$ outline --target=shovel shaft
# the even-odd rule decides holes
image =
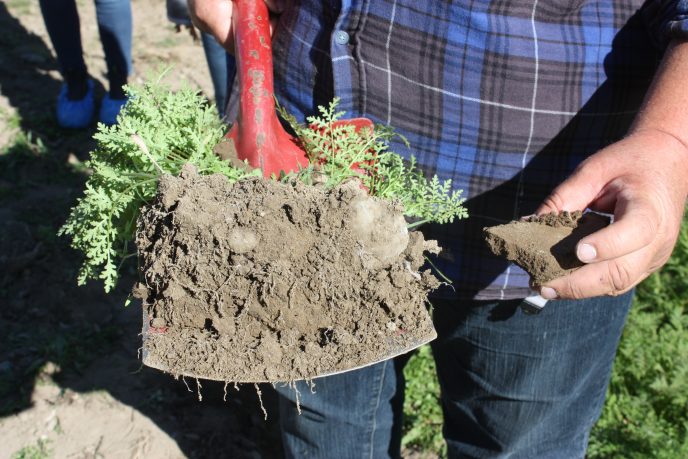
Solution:
[[[233,15],[235,38],[235,51],[237,58],[238,73],[240,81],[240,114],[241,134],[242,140],[253,142],[258,151],[263,151],[268,135],[266,123],[271,122],[274,109],[273,71],[269,16],[268,10],[263,0],[234,0],[235,11]]]
[[[307,164],[305,154],[283,129],[276,115],[274,94],[272,53],[269,14],[266,4],[261,0],[234,0],[233,25],[235,36],[235,53],[238,71],[240,94],[240,109],[238,119],[228,135],[234,142],[239,159],[248,161],[251,166],[260,168],[267,177],[283,170],[289,172]]]

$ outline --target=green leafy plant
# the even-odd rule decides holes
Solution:
[[[136,255],[130,247],[141,207],[155,196],[158,182],[162,174],[178,175],[184,164],[191,163],[203,174],[223,174],[232,182],[250,176],[261,176],[260,171],[244,167],[236,167],[218,157],[212,150],[225,136],[226,128],[216,116],[214,107],[208,105],[198,92],[187,87],[174,93],[162,80],[162,76],[140,86],[126,87],[130,100],[118,118],[118,124],[111,127],[100,125],[96,134],[97,146],[84,167],[92,171],[82,196],[58,234],[71,236],[71,246],[86,255],[78,276],[79,285],[90,279],[103,279],[106,292],[116,285],[119,267],[124,259]],[[414,159],[407,163],[398,155],[388,150],[388,142],[395,135],[389,127],[366,128],[358,130],[353,126],[337,123],[344,113],[335,110],[339,101],[335,99],[328,107],[320,107],[320,116],[308,118],[309,126],[301,125],[282,109],[283,116],[292,123],[310,160],[308,167],[282,177],[284,181],[299,180],[309,184],[321,183],[326,187],[332,187],[352,177],[358,177],[373,196],[401,201],[405,209],[405,214],[418,220],[415,224],[431,221],[446,223],[466,216],[460,191],[451,191],[451,181],[440,182],[436,176],[428,181],[418,168]]]
[[[118,268],[123,259],[133,254],[129,246],[135,232],[136,220],[143,204],[154,198],[161,173],[177,175],[185,163],[192,163],[203,174],[221,173],[233,181],[257,173],[234,167],[219,158],[213,151],[226,132],[226,128],[218,118],[215,111],[196,90],[186,87],[175,93],[161,81],[162,77],[139,86],[125,88],[130,99],[118,118],[118,124],[108,127],[100,124],[94,137],[98,143],[86,165],[92,172],[87,182],[85,191],[58,234],[70,235],[72,247],[82,252],[85,257],[78,276],[79,285],[93,278],[103,279],[106,291],[113,289],[118,277]]]
[[[442,434],[443,418],[440,400],[440,387],[430,346],[424,345],[414,352],[403,371],[406,381],[406,394],[404,402],[404,413],[402,447],[434,454],[438,457],[446,457],[446,444]]]
[[[336,110],[340,99],[336,98],[326,107],[319,107],[319,115],[307,117],[307,124],[301,124],[280,106],[280,114],[291,126],[300,140],[308,156],[309,166],[295,173],[297,178],[306,183],[323,182],[326,187],[331,187],[353,177],[359,179],[372,195],[382,198],[399,200],[404,205],[404,215],[418,219],[412,226],[428,222],[449,223],[456,218],[465,218],[467,214],[461,190],[452,190],[451,180],[440,181],[435,174],[429,181],[418,168],[415,156],[406,161],[399,155],[389,150],[389,142],[395,137],[399,137],[408,145],[405,138],[395,133],[389,126],[377,125],[373,128],[356,126],[342,121],[345,112]],[[291,174],[284,179],[292,179]]]
[[[39,439],[35,445],[31,445],[23,447],[18,451],[11,455],[11,459],[48,459],[51,455],[51,451],[49,447],[50,440],[44,439]]]

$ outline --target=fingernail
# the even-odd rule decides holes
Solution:
[[[550,300],[558,298],[558,294],[557,293],[553,288],[547,287],[542,287],[540,291],[540,295],[544,298],[548,300]]]
[[[577,256],[581,262],[587,263],[594,261],[597,256],[596,250],[592,245],[588,244],[579,244],[577,248]]]

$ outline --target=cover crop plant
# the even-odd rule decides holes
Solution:
[[[118,124],[110,127],[100,124],[94,137],[98,142],[86,165],[93,171],[87,181],[83,197],[79,199],[59,234],[71,235],[71,246],[85,254],[78,276],[78,284],[83,284],[89,279],[103,279],[106,292],[116,285],[119,266],[123,260],[133,254],[129,246],[136,229],[136,222],[141,207],[155,196],[161,173],[178,174],[184,164],[192,163],[204,174],[221,173],[232,181],[254,174],[232,166],[214,153],[213,148],[222,138],[227,130],[217,117],[214,107],[208,105],[198,92],[186,87],[174,93],[160,79],[125,89],[130,99],[118,119]]]
[[[435,175],[429,182],[416,165],[416,159],[412,155],[407,162],[399,155],[389,150],[389,141],[397,135],[390,126],[376,125],[372,130],[365,127],[358,129],[354,125],[340,122],[345,112],[336,110],[340,99],[336,98],[326,107],[319,107],[319,116],[307,117],[308,125],[298,123],[294,117],[280,107],[280,114],[291,126],[302,143],[309,160],[309,166],[296,173],[297,178],[306,183],[323,181],[326,187],[332,187],[352,177],[358,178],[373,196],[401,201],[406,216],[418,219],[412,226],[427,222],[450,223],[456,218],[465,218],[467,214],[463,205],[462,190],[451,190],[451,180],[441,181]],[[404,143],[408,146],[406,139],[400,136]]]
[[[136,230],[136,222],[142,206],[154,199],[161,174],[178,175],[184,163],[193,164],[201,174],[223,174],[230,182],[261,175],[260,171],[244,167],[235,167],[215,154],[213,150],[228,130],[217,117],[215,111],[198,92],[188,87],[174,93],[163,81],[162,76],[139,86],[125,88],[130,100],[118,118],[118,124],[110,127],[99,125],[95,138],[98,143],[87,164],[92,171],[82,196],[58,234],[72,236],[71,246],[84,254],[84,260],[78,275],[78,283],[82,284],[91,279],[102,279],[107,292],[117,283],[119,267],[124,259],[136,255],[130,245]],[[371,194],[380,198],[400,200],[407,215],[417,221],[410,226],[426,222],[446,223],[467,216],[460,191],[452,191],[450,181],[440,181],[436,176],[429,180],[419,170],[413,157],[407,163],[400,156],[388,150],[388,142],[395,134],[390,127],[377,126],[373,129],[360,129],[336,123],[345,114],[336,110],[336,99],[327,107],[320,107],[320,116],[308,118],[309,126],[298,124],[293,117],[281,110],[282,115],[294,128],[310,160],[308,167],[279,178],[285,181],[299,180],[307,184],[321,184],[329,189],[352,177],[358,178]]]

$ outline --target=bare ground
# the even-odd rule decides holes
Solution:
[[[114,294],[105,295],[98,282],[77,288],[75,278],[80,258],[55,234],[84,186],[83,161],[88,157],[93,129],[75,132],[60,129],[53,120],[54,103],[61,81],[37,3],[31,0],[10,0],[0,5],[0,260],[0,459],[43,450],[43,457],[251,458],[280,456],[279,437],[275,427],[277,413],[274,393],[267,387],[262,396],[271,417],[265,422],[252,386],[231,391],[225,403],[221,384],[202,382],[202,402],[198,400],[196,381],[188,381],[192,394],[183,382],[142,366],[137,354],[140,343],[141,318],[137,306],[122,307],[135,277],[135,265],[124,266],[124,279]],[[161,65],[175,64],[173,71],[213,96],[201,45],[184,34],[176,34],[165,18],[164,1],[134,0],[135,42],[134,57],[135,81]],[[105,84],[103,52],[98,41],[93,1],[78,1],[85,55],[91,73],[98,81],[101,95]]]

